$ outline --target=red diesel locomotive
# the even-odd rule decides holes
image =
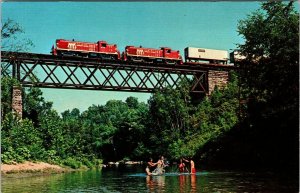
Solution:
[[[151,63],[156,62],[156,63],[177,64],[182,64],[182,58],[180,55],[179,51],[175,51],[170,48],[166,47],[161,47],[161,49],[144,48],[142,47],[126,46],[125,48],[125,52],[123,52],[123,57],[122,57],[124,61],[142,62]]]
[[[105,41],[98,41],[97,43],[93,43],[76,41],[72,40],[72,41],[61,39],[57,39],[56,42],[56,46],[53,46],[52,49],[51,53],[54,55],[67,55],[72,56],[89,57],[93,58],[94,57],[103,59],[118,60],[120,59],[120,53],[117,48],[117,44],[109,44]]]

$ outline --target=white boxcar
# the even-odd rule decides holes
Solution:
[[[228,52],[225,50],[220,50],[201,48],[192,47],[188,47],[184,49],[186,62],[197,61],[208,61],[211,63],[221,63],[226,64],[228,60]]]

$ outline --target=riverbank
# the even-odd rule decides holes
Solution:
[[[4,177],[14,177],[18,178],[23,177],[27,177],[39,175],[55,174],[76,171],[88,170],[89,169],[87,166],[83,165],[76,169],[74,169],[68,166],[63,166],[51,164],[43,162],[34,162],[26,161],[22,163],[5,164],[1,164],[1,175]],[[140,165],[144,162],[140,161],[120,161],[118,162],[108,162],[108,164],[100,164],[102,168],[103,167],[109,167],[109,166],[122,164],[127,165]]]
[[[23,177],[37,175],[44,174],[48,174],[61,173],[73,171],[73,169],[59,166],[60,165],[55,165],[43,162],[33,162],[25,161],[24,163],[6,164],[1,164],[1,175],[7,177]]]

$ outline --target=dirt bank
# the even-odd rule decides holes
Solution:
[[[65,172],[70,170],[56,165],[54,165],[42,162],[35,162],[37,163],[27,161],[23,163],[10,164],[12,165],[5,164],[1,164],[1,174],[7,175],[10,174],[30,173],[32,174],[37,173],[60,173]]]

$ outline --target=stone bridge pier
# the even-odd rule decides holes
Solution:
[[[229,80],[229,75],[228,71],[227,71],[209,70],[208,73],[208,95],[211,95],[212,92],[216,86],[220,89],[224,89],[227,85]]]
[[[18,116],[18,117],[22,119],[22,111],[23,113],[22,108],[23,108],[22,101],[22,89],[20,87],[16,86],[13,87],[12,98],[12,110],[14,114]]]

